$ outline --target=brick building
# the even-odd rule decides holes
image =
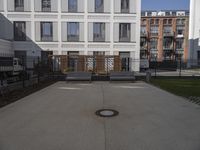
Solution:
[[[189,11],[158,11],[160,12],[154,11],[143,11],[141,15],[141,27],[140,56],[141,59],[149,59],[150,61],[154,61],[156,60],[160,62],[172,60],[176,60],[182,58],[182,60],[187,61],[188,57],[188,41],[189,19]]]

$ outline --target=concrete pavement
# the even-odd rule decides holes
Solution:
[[[1,109],[0,110],[0,150],[200,150],[200,107],[181,98],[144,83],[122,83],[94,82],[91,84],[86,84],[58,82],[19,101]],[[119,116],[111,118],[101,118],[95,115],[95,111],[102,108],[111,108],[119,111]]]

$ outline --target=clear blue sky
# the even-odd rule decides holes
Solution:
[[[190,0],[142,0],[142,10],[186,10],[184,9],[189,10],[189,6]]]

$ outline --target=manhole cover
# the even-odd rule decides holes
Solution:
[[[110,109],[102,109],[97,111],[96,110],[96,115],[102,117],[113,117],[118,115],[120,113],[118,111]]]

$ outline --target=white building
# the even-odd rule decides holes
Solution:
[[[0,38],[13,41],[14,50],[16,55],[23,55],[27,57],[32,56],[41,56],[41,51],[52,51],[54,55],[65,55],[71,53],[77,53],[80,55],[92,55],[99,53],[106,55],[120,55],[123,57],[129,57],[133,60],[138,60],[138,61],[132,61],[130,66],[131,70],[138,71],[139,69],[139,55],[140,50],[139,46],[140,36],[140,24],[141,4],[141,0],[0,0],[1,25],[0,34]]]
[[[189,37],[189,67],[191,66],[195,66],[200,65],[200,1],[198,0],[191,0],[190,3],[190,20]]]

